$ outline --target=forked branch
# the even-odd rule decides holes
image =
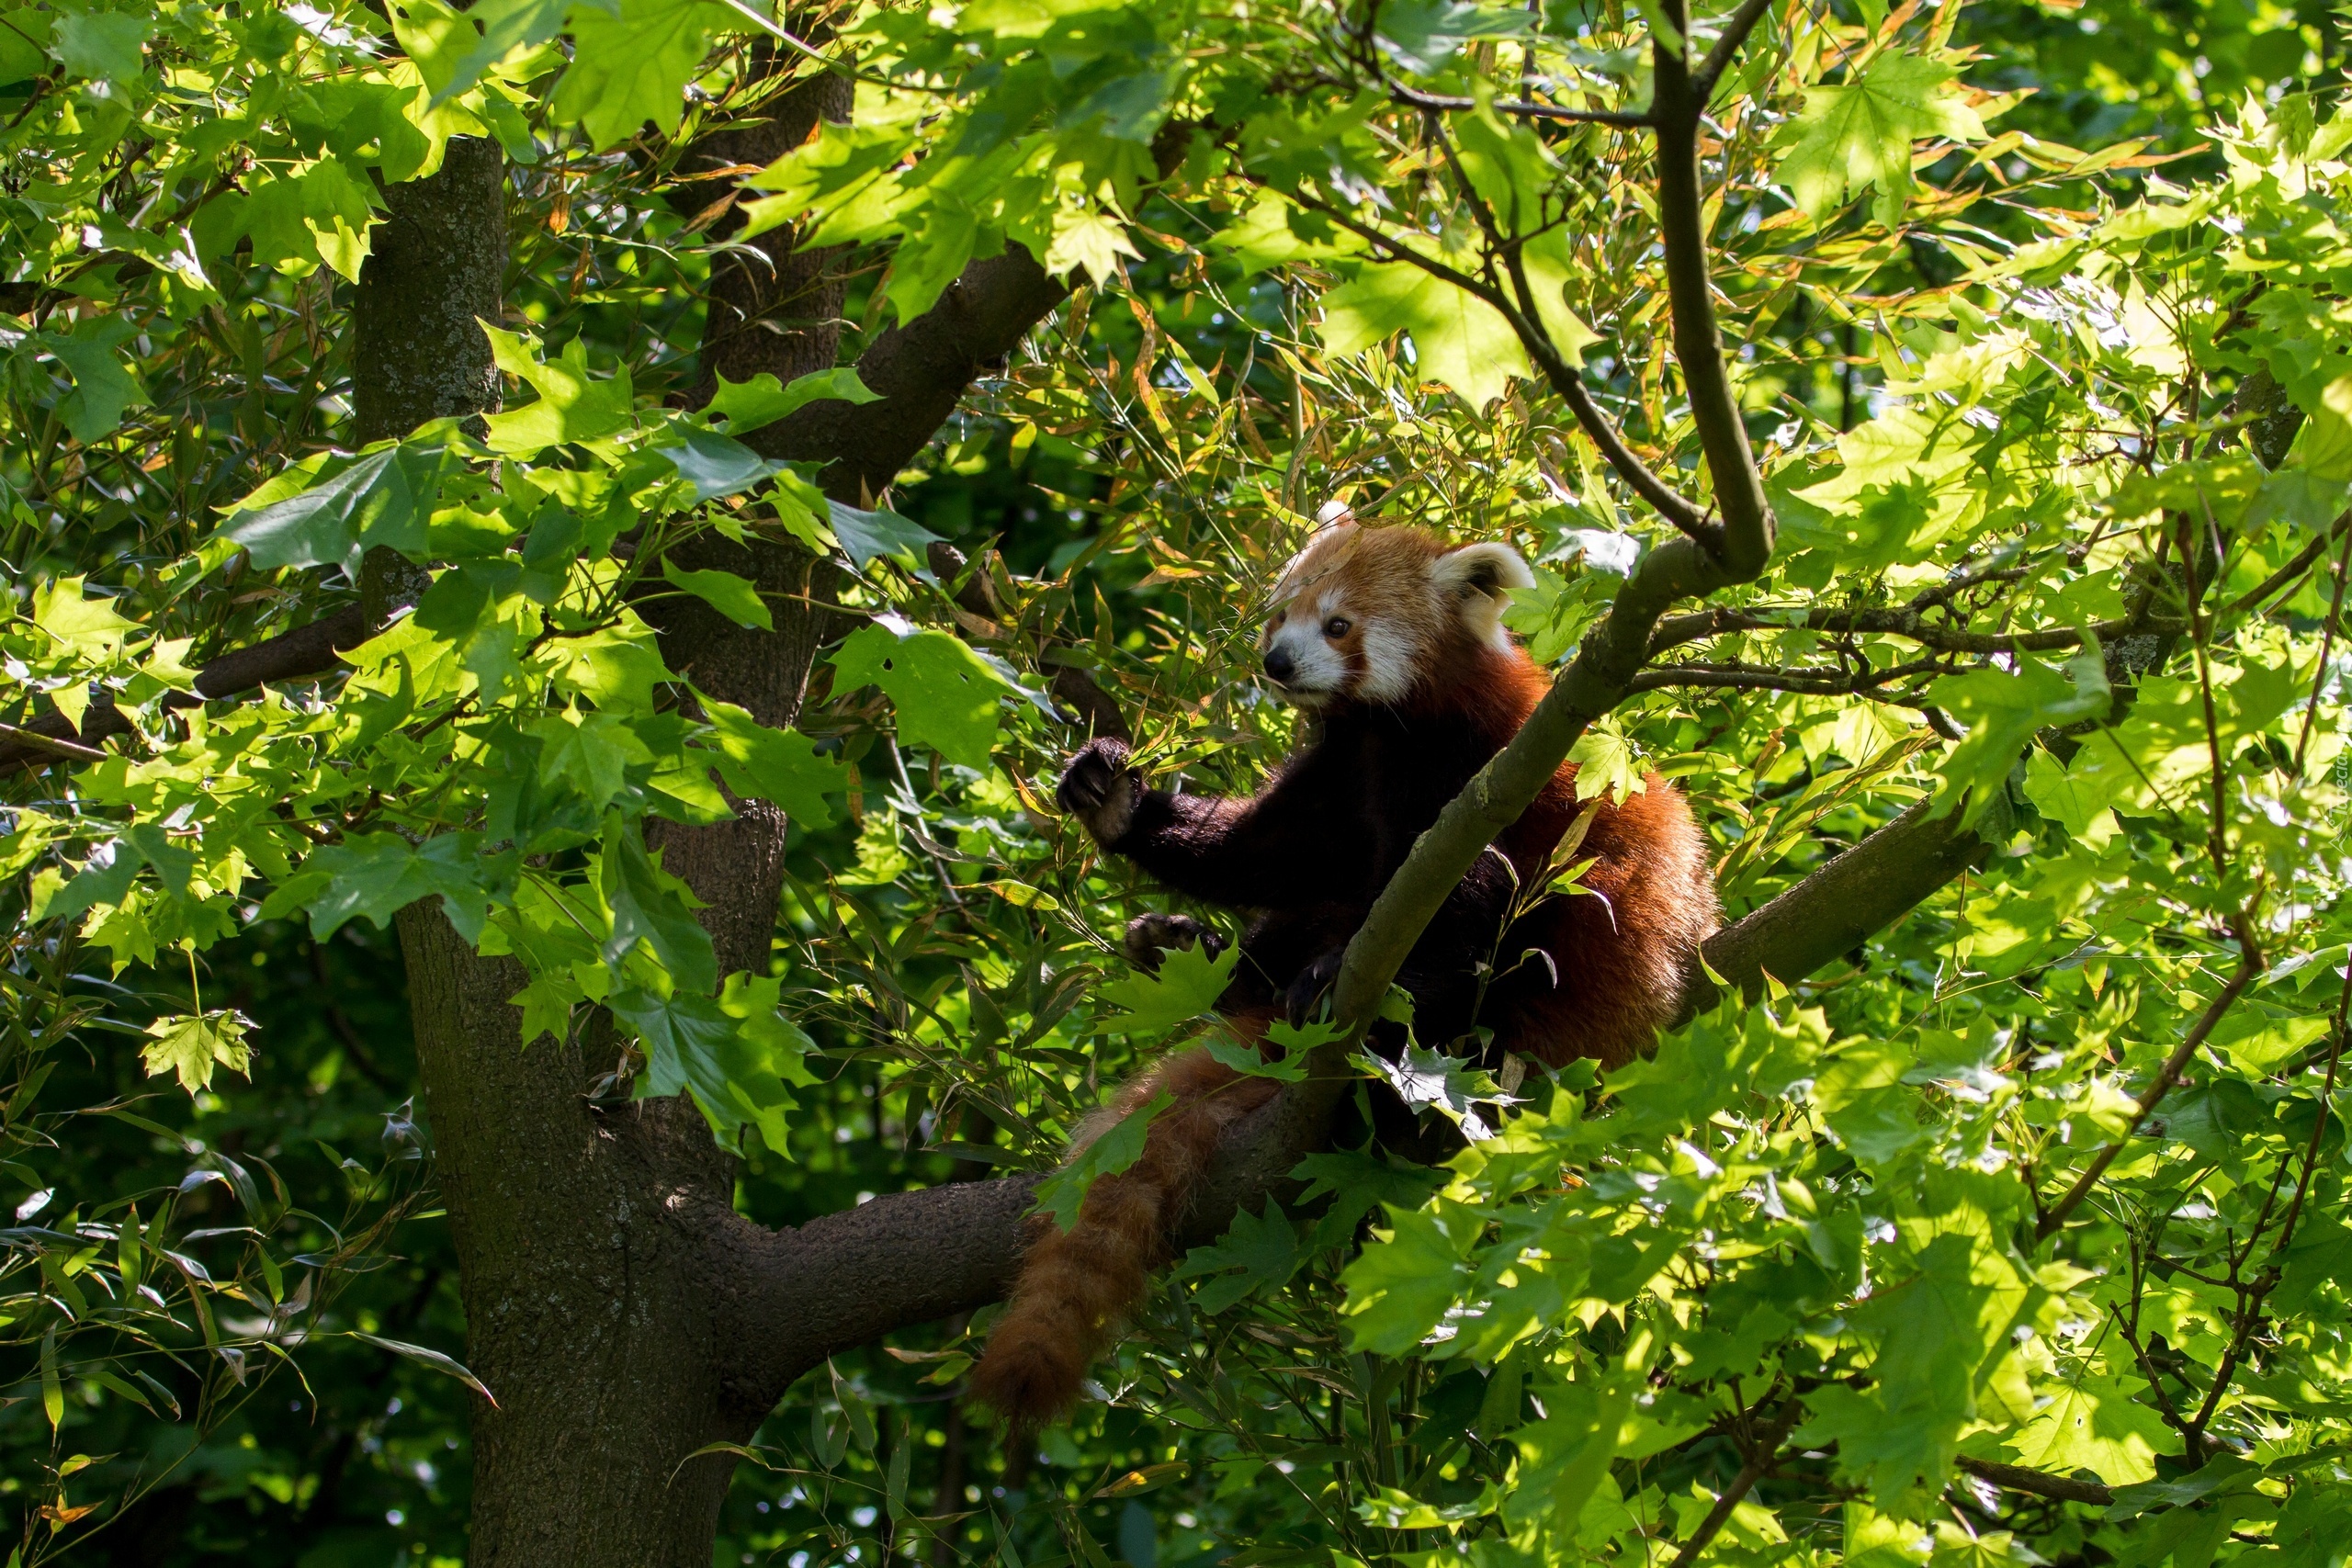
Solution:
[[[1647,659],[1657,624],[1675,601],[1757,578],[1770,559],[1776,528],[1724,362],[1713,313],[1696,141],[1702,107],[1682,47],[1669,48],[1661,37],[1654,50],[1657,87],[1652,113],[1659,141],[1658,197],[1674,344],[1723,522],[1719,530],[1691,531],[1650,551],[1623,586],[1611,609],[1519,732],[1421,835],[1346,949],[1334,997],[1335,1013],[1352,1039],[1370,1024],[1405,958],[1434,914],[1490,841],[1525,811],[1590,724],[1625,700]],[[1547,373],[1560,358],[1532,314],[1532,299],[1512,248],[1505,246],[1519,299],[1498,300],[1498,290],[1474,280],[1473,293],[1503,310],[1528,345],[1548,353]],[[1667,19],[1677,31],[1688,30],[1688,4],[1667,0]],[[1555,386],[1576,406],[1561,374],[1552,372]],[[1322,1072],[1312,1083],[1326,1084],[1338,1076]]]

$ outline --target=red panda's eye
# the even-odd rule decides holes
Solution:
[[[1327,637],[1335,639],[1344,637],[1351,628],[1351,622],[1345,617],[1335,616],[1326,622],[1323,630]]]

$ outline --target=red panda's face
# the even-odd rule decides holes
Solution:
[[[1531,584],[1532,575],[1516,552],[1498,542],[1447,548],[1433,536],[1409,527],[1369,528],[1346,524],[1322,532],[1289,566],[1277,587],[1260,640],[1264,672],[1288,701],[1313,711],[1352,701],[1379,706],[1398,703],[1446,660],[1461,658],[1485,644],[1509,642],[1498,618],[1510,589]]]

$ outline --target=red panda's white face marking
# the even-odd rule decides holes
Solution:
[[[1510,591],[1533,581],[1525,562],[1507,546],[1492,541],[1449,549],[1433,536],[1410,527],[1366,528],[1348,523],[1319,533],[1283,573],[1260,641],[1266,672],[1290,702],[1314,711],[1345,700],[1385,705],[1403,701],[1441,660],[1465,643],[1509,643],[1498,619]]]

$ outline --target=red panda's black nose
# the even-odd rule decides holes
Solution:
[[[1287,682],[1295,671],[1295,662],[1289,652],[1278,647],[1268,649],[1263,658],[1263,666],[1268,675],[1278,682]]]

